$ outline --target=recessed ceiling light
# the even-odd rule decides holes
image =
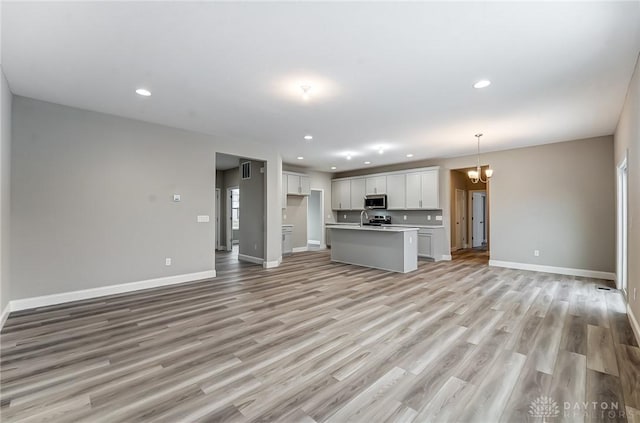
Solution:
[[[309,85],[303,85],[300,87],[303,93],[302,94],[302,98],[304,101],[308,101],[310,98],[310,96],[309,91],[311,90],[311,86]]]
[[[366,161],[365,160],[364,164],[368,165],[372,163],[370,161]]]
[[[491,81],[487,80],[480,80],[473,85],[473,87],[478,89],[488,87],[490,84],[491,86]]]
[[[410,158],[414,156],[412,153],[410,153],[405,156],[409,158]]]
[[[306,140],[312,140],[313,138],[313,136],[311,135],[305,135],[304,138]]]
[[[298,156],[297,158],[298,160],[302,160],[305,158],[302,156]]]
[[[383,154],[384,152],[384,150],[383,149],[379,149],[378,152],[379,154]]]
[[[351,160],[353,158],[349,155],[347,155],[346,158],[347,160]]]
[[[336,166],[332,166],[331,169],[331,170],[335,170],[338,168]]]
[[[140,89],[136,89],[136,93],[139,95],[144,96],[146,97],[151,96],[151,92],[149,90],[142,88],[138,88]]]

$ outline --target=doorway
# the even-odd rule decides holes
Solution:
[[[226,215],[228,216],[226,234],[227,234],[226,245],[226,249],[237,256],[238,250],[240,227],[240,191],[238,187],[227,188],[227,211]]]
[[[472,236],[471,243],[472,248],[486,247],[487,243],[487,226],[486,222],[487,210],[487,202],[486,191],[470,191],[471,205],[471,214],[472,212],[471,221],[472,227],[471,232]]]
[[[617,257],[617,288],[621,290],[627,298],[628,272],[628,174],[627,157],[625,153],[625,157],[617,167]]]
[[[467,247],[466,236],[466,195],[465,190],[459,189],[455,189],[455,197],[454,201],[455,215],[455,228],[454,226],[455,236],[454,238],[455,242],[454,249],[459,250]]]
[[[307,240],[308,248],[319,248],[325,244],[324,239],[323,209],[324,207],[324,191],[322,190],[311,188],[309,198],[308,196],[307,219]]]

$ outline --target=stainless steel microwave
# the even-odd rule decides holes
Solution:
[[[387,209],[387,196],[383,194],[384,195],[369,195],[365,196],[365,209]]]

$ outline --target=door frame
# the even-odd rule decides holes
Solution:
[[[468,219],[468,232],[471,236],[469,242],[469,247],[473,248],[474,221],[473,204],[473,193],[485,193],[484,222],[485,226],[484,229],[484,233],[485,241],[487,241],[487,249],[488,247],[488,236],[487,229],[488,227],[487,222],[489,217],[488,214],[488,192],[487,188],[482,190],[468,190],[468,206],[470,219]]]
[[[215,222],[215,249],[220,251],[222,247],[221,242],[221,188],[215,188],[215,216],[214,214]]]
[[[628,284],[628,156],[628,151],[625,151],[624,157],[617,166],[616,171],[616,231],[616,287],[622,291],[624,295],[628,298],[628,294],[627,290]]]
[[[461,224],[455,226],[454,235],[455,235],[454,242],[454,251],[461,249],[467,248],[467,240],[465,236],[466,230],[461,232],[462,234],[461,239],[461,243],[462,244],[458,245],[458,235],[462,228],[466,228],[467,215],[466,196],[466,190],[462,189],[456,188],[454,194],[454,221],[456,221],[458,216],[458,212],[461,211],[462,213],[461,220]],[[462,205],[459,204],[459,193],[462,193]]]

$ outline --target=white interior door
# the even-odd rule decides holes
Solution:
[[[472,247],[481,247],[485,241],[485,229],[486,221],[485,217],[486,201],[486,192],[474,192],[472,196],[473,230],[472,243]]]
[[[455,210],[455,246],[454,246],[456,250],[461,249],[466,247],[466,238],[465,234],[466,222],[466,218],[465,191],[460,189],[455,189],[455,205],[454,203]]]

